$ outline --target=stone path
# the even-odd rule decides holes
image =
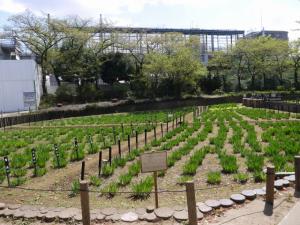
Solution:
[[[188,213],[186,207],[177,205],[172,207],[163,207],[155,209],[152,205],[146,208],[128,209],[119,209],[113,208],[95,209],[91,210],[91,220],[95,222],[116,222],[120,221],[130,223],[139,221],[156,222],[160,220],[168,220],[172,219],[180,222],[188,220]],[[56,208],[50,208],[25,205],[0,203],[0,217],[16,219],[33,220],[37,220],[49,223],[56,221],[61,222],[80,222],[82,219],[81,210],[76,208],[64,208],[60,207]],[[199,202],[196,204],[198,220],[200,220],[214,211],[222,207],[222,210],[230,208],[237,204],[241,205],[245,202],[250,202],[257,198],[263,199],[265,192],[264,188],[260,189],[250,190],[244,190],[240,193],[231,194],[230,199],[222,199],[206,200],[205,203]],[[289,176],[274,182],[274,183],[283,185],[275,185],[278,191],[285,191],[286,187],[293,183],[293,177]],[[291,221],[297,213],[291,211]],[[295,210],[300,210],[300,203],[299,203]],[[284,223],[281,225],[289,224],[291,223]]]

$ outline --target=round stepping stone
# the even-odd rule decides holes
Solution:
[[[244,195],[238,194],[234,194],[232,195],[231,195],[230,199],[239,204],[244,203],[246,198],[245,197]]]
[[[59,208],[54,208],[50,211],[57,212],[58,212],[58,213],[63,211],[64,210],[66,209],[62,207],[57,207]]]
[[[22,206],[18,204],[10,204],[9,206],[8,204],[8,209],[15,210],[20,208]]]
[[[82,214],[78,213],[74,216],[74,220],[78,222],[82,221]]]
[[[97,213],[96,220],[101,222],[102,221],[104,220],[106,216],[103,214],[99,213],[98,215]]]
[[[274,187],[274,193],[278,192],[277,191],[276,187],[275,189]],[[266,187],[261,188],[266,192]]]
[[[220,201],[222,207],[228,208],[226,207],[231,207],[234,203],[232,200],[228,199],[222,199],[218,200]]]
[[[207,204],[201,203],[197,203],[197,206],[200,211],[205,214],[210,213],[212,211],[212,207],[205,205]]]
[[[109,216],[117,213],[117,210],[114,208],[106,208],[102,210],[102,214],[107,215],[105,216]]]
[[[278,190],[282,190],[283,188],[283,183],[281,179],[277,180],[274,182],[274,187]]]
[[[246,197],[246,199],[252,200],[256,198],[256,192],[252,190],[245,190],[240,193]]]
[[[254,190],[256,194],[257,195],[262,196],[266,195],[266,191],[262,189],[254,189]]]
[[[62,220],[66,221],[70,219],[74,216],[74,215],[75,214],[70,212],[66,210],[64,211],[63,211],[58,214],[58,218]]]
[[[155,213],[157,217],[164,219],[169,219],[171,216],[172,218],[172,216],[174,212],[175,211],[167,207],[160,207],[162,208],[155,209],[154,212]]]
[[[138,220],[138,214],[133,212],[129,212],[127,213],[126,213],[121,216],[121,220],[125,222],[134,222]]]
[[[284,179],[282,181],[284,187],[288,187],[290,184],[290,182],[288,180]]]
[[[24,211],[31,211],[32,207],[28,205],[24,205],[19,208],[17,209]]]
[[[175,211],[181,211],[185,210],[185,208],[181,206],[177,205],[178,206],[174,206],[173,209]]]
[[[188,212],[185,210],[181,210],[183,211],[175,211],[175,212],[173,216],[175,220],[180,221],[184,221],[188,220]]]
[[[38,213],[37,211],[31,211],[27,210],[29,211],[24,211],[24,218],[27,219],[33,219],[37,217]]]
[[[151,213],[154,212],[155,208],[152,206],[147,206],[146,211],[147,213]]]
[[[139,215],[144,215],[146,213],[146,209],[144,208],[138,208],[134,211]]]
[[[289,181],[290,182],[295,182],[295,175],[292,175],[284,177],[284,179]]]
[[[57,215],[57,213],[52,211],[51,211],[46,214],[45,215],[45,221],[48,222],[52,222],[56,219]]]
[[[45,214],[43,214],[39,212],[38,211],[37,218],[37,219],[42,220],[45,218]]]
[[[90,218],[91,221],[95,221],[97,217],[97,214],[93,213],[91,213]],[[74,217],[79,214],[82,215],[80,214],[82,213],[78,213],[78,214],[75,214]]]
[[[22,218],[23,217],[25,212],[20,210],[17,210],[13,213],[13,217],[17,219]]]
[[[12,216],[15,210],[7,209],[5,209],[3,213],[4,216]]]
[[[135,212],[135,210],[133,209],[119,209],[117,213],[121,215],[131,212]]]
[[[206,203],[205,204],[210,207],[215,209],[219,208],[221,204],[220,203],[218,200],[208,200],[204,202]]]
[[[115,214],[108,216],[104,219],[110,221],[110,219],[113,223],[114,222],[120,221],[121,218],[119,214]]]
[[[148,222],[154,222],[158,221],[158,218],[154,212],[150,213],[146,213],[143,217],[144,217],[144,221],[145,220]]]
[[[0,203],[0,210],[2,210],[6,208],[6,204],[4,203]]]
[[[49,210],[47,208],[43,207],[42,206],[39,210],[41,214],[46,214]]]
[[[199,208],[197,211],[197,219],[199,220],[203,218],[204,216],[202,212],[200,212]]]

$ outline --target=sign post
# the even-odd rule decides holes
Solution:
[[[142,173],[146,173],[153,172],[154,183],[155,189],[155,207],[158,208],[158,196],[157,177],[157,171],[167,170],[167,153],[166,151],[160,152],[156,152],[152,151],[152,152],[142,154],[140,157],[142,167],[141,165],[141,167]]]

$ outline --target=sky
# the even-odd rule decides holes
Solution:
[[[50,13],[51,16],[63,18],[69,16],[74,15],[98,21],[101,13],[104,19],[116,26],[175,28],[225,29],[242,30],[246,32],[264,30],[284,30],[289,32],[289,37],[292,41],[300,37],[300,31],[296,31],[300,28],[300,23],[295,23],[300,20],[300,0],[0,0],[0,28],[5,25],[9,16],[20,13],[28,9],[37,14],[41,14]]]

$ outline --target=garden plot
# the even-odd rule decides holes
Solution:
[[[158,184],[159,190],[183,190],[182,182],[193,179],[197,188],[203,189],[196,192],[197,201],[204,201],[210,198],[227,198],[233,193],[246,189],[260,188],[264,185],[265,175],[263,171],[268,163],[273,163],[278,171],[292,171],[293,156],[299,153],[299,135],[300,125],[298,121],[288,122],[287,114],[268,111],[268,117],[257,110],[233,104],[210,106],[208,111],[201,114],[199,118],[191,119],[191,112],[187,117],[188,122],[172,129],[171,122],[169,133],[165,132],[163,138],[160,133],[155,141],[152,129],[147,144],[143,143],[143,135],[141,135],[141,142],[138,148],[133,147],[130,153],[127,152],[125,138],[122,146],[123,152],[121,157],[117,157],[112,161],[112,165],[103,165],[101,176],[98,177],[97,163],[97,155],[92,154],[85,157],[87,162],[86,177],[90,182],[92,207],[109,207],[126,208],[146,206],[153,204],[153,183],[152,174],[140,174],[140,168],[139,155],[148,151],[167,151],[168,169],[163,172],[159,173]],[[23,186],[30,187],[65,189],[73,188],[72,198],[66,192],[44,193],[33,193],[34,198],[26,191],[17,191],[23,195],[22,201],[28,203],[37,202],[55,206],[53,199],[59,199],[59,205],[66,206],[78,206],[78,180],[80,172],[80,162],[75,161],[65,168],[57,170],[52,169],[44,176],[28,180]],[[185,205],[185,193],[177,192],[175,193],[159,193],[160,206]],[[17,197],[18,193],[14,190],[3,190],[4,196],[11,201]],[[102,134],[93,135],[94,144]],[[115,144],[113,148],[114,156],[119,152]],[[67,140],[67,134],[62,134],[60,140]],[[87,140],[84,134],[82,139],[78,138],[82,143]],[[89,147],[88,141],[84,147],[84,153]],[[133,134],[131,143],[135,143]],[[107,159],[107,153],[102,156]],[[161,130],[158,125],[157,130]]]

